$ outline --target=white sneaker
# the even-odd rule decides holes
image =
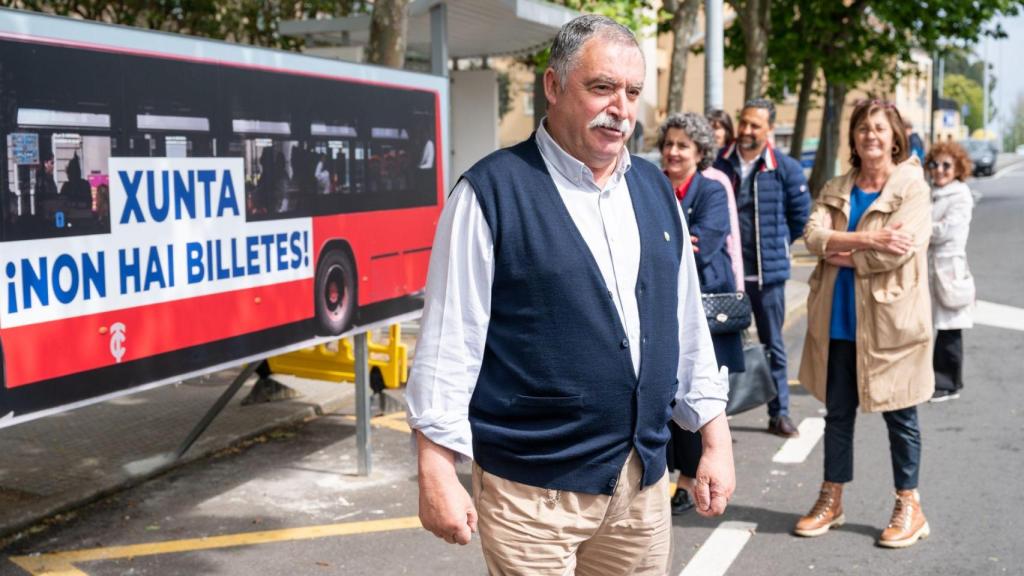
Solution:
[[[930,402],[935,403],[958,399],[960,395],[959,391],[936,390],[933,396],[929,401]]]

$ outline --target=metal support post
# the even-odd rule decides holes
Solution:
[[[705,0],[705,58],[705,111],[714,108],[723,110],[724,104],[723,90],[724,58],[724,35],[723,0]]]
[[[929,120],[929,143],[933,145],[936,141],[935,126],[935,116],[939,104],[938,100],[941,95],[938,88],[938,65],[940,57],[939,51],[935,51],[932,58],[931,95],[931,102]]]
[[[988,50],[988,36],[983,39],[983,116],[983,123],[982,127],[984,140],[988,140],[989,111],[990,85],[990,76]]]
[[[254,361],[245,366],[239,374],[192,430],[184,441],[179,447],[175,454],[175,460],[180,459],[189,449],[212,422],[222,411],[244,383],[253,373],[259,365],[261,361]]]
[[[447,6],[445,2],[441,2],[430,8],[431,52],[431,70],[434,75],[448,77],[448,63]]]
[[[370,394],[368,356],[367,334],[364,332],[354,335],[355,378],[356,398],[356,425],[358,452],[358,474],[365,477],[372,472],[372,456],[370,448]]]

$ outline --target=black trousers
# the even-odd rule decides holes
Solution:
[[[935,385],[937,390],[943,390],[953,392],[958,391],[963,388],[962,374],[963,356],[962,330],[957,329],[953,330],[938,330],[933,355],[933,366],[935,374]]]
[[[827,372],[825,445],[825,481],[843,483],[853,480],[853,448],[854,426],[859,403],[856,368],[856,345],[852,341],[830,340]],[[896,490],[917,489],[921,456],[921,439],[916,406],[907,408],[882,413],[888,429],[892,467]]]
[[[689,432],[678,426],[674,421],[670,421],[669,425],[671,433],[671,437],[668,445],[667,458],[669,470],[678,470],[684,477],[695,478],[697,469],[702,453],[702,437],[700,432]]]

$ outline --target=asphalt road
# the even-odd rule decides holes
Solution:
[[[256,443],[193,463],[44,526],[2,551],[0,574],[124,575],[383,574],[484,574],[477,542],[465,547],[448,546],[415,526],[417,495],[409,440],[399,418],[383,419],[374,430],[374,474],[368,478],[355,477],[355,443],[353,422],[337,414],[266,436]],[[822,447],[819,440],[803,462],[772,462],[784,442],[763,432],[767,417],[759,410],[732,418],[739,488],[724,518],[709,520],[690,514],[675,519],[673,576],[682,573],[687,563],[718,561],[726,571],[707,569],[706,574],[763,576],[785,574],[872,575],[958,575],[1024,574],[1024,526],[1018,513],[1024,508],[1020,477],[1024,476],[1024,403],[1021,382],[1024,354],[1024,324],[1013,329],[980,325],[966,333],[966,387],[961,400],[920,407],[924,447],[921,489],[924,510],[932,526],[932,537],[905,551],[875,548],[874,541],[888,519],[893,501],[887,437],[880,414],[860,415],[857,428],[855,479],[846,490],[847,525],[818,539],[802,539],[789,535],[793,522],[812,505],[821,479]],[[982,195],[975,212],[968,254],[981,300],[1024,309],[1024,167],[1024,163],[996,178],[971,182]],[[792,411],[796,421],[822,417],[822,406],[797,386],[793,388]],[[798,317],[787,330],[793,379],[799,359],[804,323]],[[799,265],[795,276],[805,279],[811,268]]]

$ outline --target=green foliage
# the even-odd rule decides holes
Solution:
[[[282,36],[278,33],[278,24],[283,20],[305,18],[344,16],[359,13],[368,13],[371,7],[366,0],[87,0],[0,0],[0,5],[59,15],[152,29],[290,50],[299,50],[303,45],[302,39]]]
[[[964,76],[975,82],[980,86],[984,86],[985,62],[981,60],[971,60],[969,51],[964,49],[956,49],[944,55],[944,71],[946,76],[957,74]],[[989,77],[989,105],[990,117],[995,117],[998,113],[995,104],[994,96],[997,92],[997,78],[994,73],[990,62],[988,71]]]
[[[1004,140],[1003,151],[1012,151],[1018,146],[1024,144],[1024,95],[1019,95],[1012,109],[1012,120],[1004,131]]]
[[[983,89],[976,81],[959,74],[947,74],[944,83],[944,97],[955,100],[961,107],[965,105],[969,108],[967,115],[963,120],[971,132],[983,126]]]
[[[649,26],[656,23],[656,16],[651,15],[651,0],[554,0],[554,3],[585,13],[601,14],[613,19],[629,28],[638,34]]]
[[[972,60],[969,51],[964,49],[954,49],[943,55],[944,63],[944,69],[946,74],[958,74],[966,77],[974,81],[980,85],[983,84],[984,64],[981,60]],[[990,82],[993,78],[990,74]]]
[[[810,59],[821,67],[829,81],[855,86],[872,78],[895,83],[902,73],[900,63],[911,62],[913,51],[919,49],[929,53],[942,49],[973,44],[982,36],[1005,37],[1005,32],[992,20],[999,15],[1011,16],[1019,14],[1022,0],[975,0],[967,3],[962,0],[854,0],[845,2],[812,0],[773,0],[771,34],[768,51],[769,92],[777,96],[785,86],[791,89],[799,85],[801,66],[805,59]],[[726,62],[731,68],[744,65],[744,40],[740,26],[732,26],[727,32]],[[735,6],[743,0],[731,0]]]
[[[499,121],[503,119],[512,108],[512,99],[515,95],[509,72],[497,72],[498,96],[499,108],[498,112],[499,116]]]
[[[652,25],[657,23],[657,17],[650,17],[651,0],[549,0],[552,2],[583,13],[591,13],[600,14],[613,19],[627,27],[640,37],[642,31]],[[542,74],[546,68],[550,55],[550,47],[546,46],[534,54],[523,57],[520,61],[526,65],[534,67],[537,74]]]

